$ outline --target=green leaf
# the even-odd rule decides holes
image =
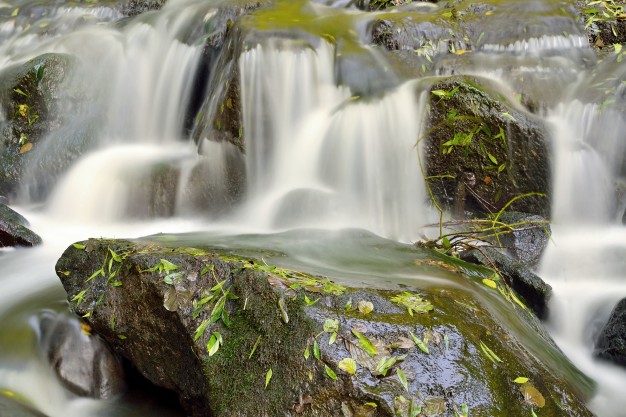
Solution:
[[[338,364],[338,368],[343,371],[349,374],[350,375],[354,375],[356,372],[357,365],[355,360],[351,358],[343,358]]]
[[[338,379],[336,374],[331,368],[326,365],[324,365],[326,374],[331,378],[331,379],[336,380]]]
[[[259,335],[249,355],[249,358],[247,359],[251,359],[255,352],[259,344],[261,339],[261,335]],[[308,350],[308,345],[307,348]]]
[[[404,388],[409,393],[408,382],[405,374],[401,368],[397,368],[396,372],[401,383]]]
[[[267,372],[265,376],[265,389],[266,389],[272,377],[273,373],[271,367]]]
[[[442,240],[442,245],[445,250],[447,250],[451,249],[451,244],[450,240],[446,237],[443,237]]]
[[[502,115],[504,117],[509,119],[513,121],[517,121],[516,120],[512,115],[507,112],[503,112]]]
[[[209,324],[209,322],[208,320],[204,320],[198,327],[195,332],[194,335],[194,341],[197,341],[204,333]]]
[[[413,294],[409,292],[405,292],[390,298],[390,302],[391,301],[407,308],[409,314],[412,316],[414,312],[421,313],[425,313],[429,311],[433,310],[433,306],[429,301],[422,299],[419,295]]]
[[[84,248],[85,250],[85,245],[78,243],[74,243],[73,246],[74,248],[83,250]]]
[[[482,283],[486,286],[490,288],[495,289],[497,288],[497,286],[496,282],[490,279],[484,278],[482,281]]]
[[[160,264],[163,270],[165,270],[166,273],[169,274],[169,272],[175,270],[179,268],[178,266],[165,259],[160,259]]]
[[[330,345],[334,344],[338,335],[337,336],[337,332],[333,332],[330,337],[329,340],[328,344]]]
[[[523,384],[529,381],[529,378],[525,377],[519,377],[512,381],[518,384]]]
[[[531,409],[531,417],[538,417],[536,413],[535,413],[533,409]]]
[[[429,352],[428,348],[424,342],[414,334],[411,331],[410,334],[413,340],[417,347],[424,352],[424,353],[429,354]]]
[[[487,151],[485,151],[487,155],[490,160],[494,165],[498,165],[498,162],[494,155],[493,155]]]
[[[371,356],[377,355],[377,351],[373,344],[372,344],[368,338],[361,333],[356,330],[352,329],[352,331],[353,335],[357,337],[359,341],[359,345]]]
[[[113,250],[114,249],[108,248],[110,253],[111,253],[112,258],[115,262],[120,263],[122,262],[122,258]]]
[[[71,299],[71,301],[77,301],[77,305],[79,305],[83,302],[83,298],[87,290],[82,290]]]
[[[34,66],[36,80],[40,82],[43,77],[43,73],[45,65],[41,64],[38,64]]]
[[[311,306],[317,303],[318,302],[320,298],[318,298],[314,300],[313,301],[309,299],[307,295],[305,294],[304,296],[305,302],[307,306]]]
[[[336,319],[326,319],[323,325],[323,327],[324,331],[330,333],[338,331],[339,321]]]
[[[313,352],[315,359],[320,360],[320,354],[319,347],[316,340],[315,342],[314,340],[313,351]]]
[[[498,168],[498,172],[502,172],[506,167],[506,163],[502,163]]]
[[[615,53],[615,54],[619,54],[620,53],[622,49],[622,45],[617,43],[613,45]]]
[[[112,281],[110,285],[113,287],[118,287],[123,285],[124,284],[120,281],[114,281],[113,283]]]
[[[310,356],[310,348],[308,344],[307,345],[304,351],[303,355],[306,360],[308,360]]]
[[[88,278],[87,277],[87,282],[91,281],[93,279],[99,275],[105,276],[104,275],[104,269],[100,268],[95,272]]]
[[[380,359],[375,371],[377,374],[385,376],[390,368],[396,363],[398,358],[394,356],[390,356],[392,357],[383,357]]]
[[[372,402],[368,402],[366,403],[365,404],[365,405],[370,407],[373,408],[377,408],[378,405],[376,403]]]
[[[223,341],[221,334],[218,332],[214,332],[211,336],[207,345],[207,350],[209,354],[209,356],[213,356],[219,349]]]
[[[461,407],[461,410],[465,417],[469,415],[469,412],[468,407],[466,403],[463,403]]]
[[[486,356],[495,364],[497,364],[497,362],[502,362],[502,361],[486,344],[481,341],[480,344],[481,349]]]
[[[18,15],[19,11],[19,7],[17,8],[16,8],[12,11],[11,16],[12,17],[16,17]]]
[[[442,90],[435,90],[431,91],[432,94],[439,97],[446,97],[448,93],[446,91]]]

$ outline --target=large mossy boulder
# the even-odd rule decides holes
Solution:
[[[42,242],[41,238],[35,233],[28,228],[29,224],[25,218],[7,206],[0,203],[0,247],[26,246],[29,247],[37,245]]]
[[[502,316],[471,292],[454,287],[413,288],[408,291],[349,288],[316,276],[268,265],[264,262],[223,251],[174,246],[156,238],[137,241],[91,239],[68,247],[55,268],[68,294],[71,309],[85,318],[88,324],[154,384],[178,392],[181,403],[192,416],[416,416],[418,407],[428,416],[451,416],[467,407],[471,415],[510,416],[530,415],[532,408],[546,415],[591,416],[581,400],[587,390],[566,375],[573,369],[549,340],[537,333],[533,343],[503,326]],[[498,294],[486,286],[483,290]]]
[[[429,95],[429,127],[424,136],[424,152],[427,163],[426,175],[438,204],[455,212],[456,216],[462,218],[469,214],[497,212],[514,199],[511,209],[549,218],[550,212],[550,153],[547,130],[542,122],[519,107],[507,104],[507,100],[485,79],[467,76],[453,76],[436,81],[432,86]]]
[[[23,176],[28,157],[32,149],[40,146],[42,138],[48,133],[61,127],[63,115],[71,110],[60,108],[59,98],[65,94],[62,87],[73,61],[69,55],[48,53],[30,60],[25,63],[9,67],[0,72],[0,105],[4,112],[4,118],[0,125],[2,136],[0,143],[0,194],[8,197],[13,196]]]

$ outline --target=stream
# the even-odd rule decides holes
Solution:
[[[45,310],[67,312],[66,295],[53,269],[56,261],[69,244],[92,237],[130,238],[162,233],[203,232],[213,244],[266,247],[286,253],[289,260],[327,274],[339,273],[364,285],[411,284],[442,278],[417,275],[403,266],[408,244],[421,239],[438,215],[429,203],[417,158],[416,139],[424,132],[428,89],[434,77],[455,74],[479,75],[493,80],[509,98],[518,90],[536,104],[535,115],[550,126],[552,154],[552,237],[537,273],[554,288],[546,328],[569,359],[597,383],[597,392],[588,407],[599,417],[624,417],[626,370],[592,358],[594,340],[616,303],[626,296],[626,228],[621,224],[626,202],[615,198],[613,190],[621,181],[626,123],[620,112],[599,103],[598,97],[620,101],[626,65],[596,58],[567,0],[487,0],[475,3],[489,12],[467,39],[440,40],[392,54],[369,43],[370,21],[378,13],[361,11],[350,1],[277,0],[240,21],[243,41],[237,60],[229,60],[204,45],[221,34],[221,9],[236,0],[169,0],[161,9],[126,18],[117,3],[20,0],[0,3],[0,71],[45,53],[68,54],[76,59],[58,99],[68,110],[61,125],[49,133],[43,145],[30,150],[32,167],[10,205],[28,219],[45,244],[31,249],[1,249],[0,259],[0,391],[17,397],[49,417],[177,416],[181,414],[138,392],[108,401],[80,398],[62,388],[38,348],[35,316]],[[240,89],[245,155],[232,143],[209,140],[212,133],[204,118],[225,111],[217,100],[236,65]],[[440,4],[412,2],[387,12],[429,21],[439,12]],[[407,53],[420,56],[421,68],[411,72],[399,63]],[[606,80],[618,80],[617,86],[599,91],[597,86]],[[243,184],[233,198],[229,183]],[[442,35],[433,28],[433,40]],[[2,121],[10,117],[2,108]]]

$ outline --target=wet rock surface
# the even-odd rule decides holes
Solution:
[[[235,416],[285,415],[322,416],[338,415],[383,416],[405,415],[420,406],[431,415],[453,415],[465,405],[477,415],[506,416],[529,414],[532,407],[554,415],[591,416],[579,398],[587,390],[577,383],[571,385],[555,375],[571,367],[546,338],[540,351],[532,353],[520,338],[503,327],[502,322],[470,292],[451,288],[414,288],[409,291],[348,288],[322,278],[272,266],[255,259],[227,252],[169,245],[153,238],[139,241],[91,240],[70,246],[57,263],[56,270],[68,294],[72,310],[84,317],[88,324],[154,384],[177,392],[181,403],[190,415]],[[548,352],[552,359],[559,357],[559,367],[549,366],[537,358]],[[512,382],[519,376],[529,377],[528,386]]]
[[[462,253],[461,257],[466,261],[483,265],[497,270],[506,278],[507,282],[518,294],[522,296],[526,305],[531,308],[538,318],[544,320],[548,318],[549,300],[552,292],[552,288],[524,265],[494,248],[485,247],[480,249],[476,249]]]
[[[124,371],[120,360],[100,337],[92,334],[89,327],[75,318],[49,311],[41,313],[38,318],[40,341],[41,347],[50,365],[64,386],[77,395],[101,399],[110,399],[126,391],[126,383],[124,377]]]
[[[440,80],[433,85],[429,95],[430,111],[427,131],[424,137],[424,153],[426,160],[426,176],[430,177],[429,184],[439,204],[453,211],[458,218],[472,217],[479,213],[495,213],[516,197],[510,209],[547,217],[550,213],[550,189],[551,185],[550,154],[546,139],[548,135],[543,123],[517,106],[509,105],[504,98],[490,88],[489,81],[476,77],[456,76]]]
[[[549,242],[551,230],[548,222],[544,217],[517,212],[503,212],[498,220],[512,226],[512,231],[499,236],[500,243],[514,259],[526,267],[531,269],[537,266],[545,249]]]
[[[28,228],[28,221],[22,216],[4,204],[0,203],[0,247],[25,246],[29,247],[37,245],[42,242],[41,238],[35,233]]]
[[[622,366],[626,366],[626,299],[621,299],[611,313],[608,321],[602,329],[597,339],[594,351],[594,355],[608,361]]]
[[[50,53],[39,56],[23,64],[4,69],[0,74],[0,103],[4,111],[4,119],[0,124],[1,139],[0,144],[0,193],[10,198],[14,195],[23,178],[33,148],[40,146],[45,135],[61,126],[63,116],[71,111],[59,108],[59,97],[63,95],[62,86],[73,60],[67,55]]]

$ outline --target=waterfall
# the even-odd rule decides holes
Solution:
[[[300,257],[318,260],[340,250],[341,273],[359,279],[367,268],[376,277],[394,268],[384,248],[357,268],[353,267],[365,249],[353,242],[367,239],[383,247],[386,238],[405,243],[420,239],[424,225],[434,222],[419,162],[419,140],[429,126],[428,84],[438,75],[476,75],[493,80],[493,90],[550,127],[552,163],[552,238],[537,273],[554,287],[549,329],[561,348],[584,371],[598,382],[598,394],[590,404],[599,417],[623,417],[626,372],[592,358],[594,338],[617,301],[626,296],[626,228],[621,224],[626,208],[626,181],[623,169],[626,123],[620,107],[610,105],[625,95],[620,61],[600,64],[580,26],[559,1],[517,0],[476,4],[439,28],[438,21],[457,12],[444,2],[412,3],[375,13],[355,8],[369,2],[342,0],[277,0],[253,13],[244,8],[252,3],[223,0],[169,0],[162,9],[126,18],[117,4],[54,3],[46,6],[22,0],[14,10],[4,3],[0,20],[0,71],[47,53],[68,54],[73,60],[58,96],[61,119],[23,158],[29,160],[18,205],[47,243],[32,251],[0,250],[1,315],[0,346],[11,345],[15,351],[0,353],[0,388],[34,396],[33,404],[51,417],[93,415],[122,417],[143,414],[120,399],[106,403],[69,397],[37,353],[28,317],[43,308],[66,309],[63,292],[54,274],[54,262],[69,243],[89,237],[133,237],[162,232],[208,231],[246,246],[252,240],[297,238]],[[426,23],[435,43],[416,42],[391,51],[368,37],[371,26],[389,18],[391,28]],[[216,135],[215,114],[232,75],[241,95],[232,98],[241,114],[240,142]],[[401,273],[387,276],[409,286],[415,279],[411,251],[406,251]],[[200,120],[208,126],[195,144],[187,131]],[[223,34],[228,42],[219,48],[208,41]],[[601,90],[608,79],[621,85],[612,92]],[[207,114],[196,114],[197,99],[206,104]],[[24,352],[11,343],[14,337],[29,348]],[[428,276],[432,285],[441,285],[442,278]],[[451,30],[467,24],[462,37]],[[12,117],[2,108],[0,124]],[[212,74],[215,69],[227,68],[234,73]],[[335,236],[350,235],[351,246]],[[237,23],[238,14],[251,12]]]
[[[417,237],[421,226],[426,223],[424,204],[426,196],[417,157],[417,142],[422,126],[423,105],[418,98],[419,91],[414,83],[408,83],[379,97],[365,99],[352,95],[348,88],[337,85],[334,73],[334,48],[322,40],[317,47],[302,47],[299,43],[281,40],[258,45],[242,54],[240,61],[243,104],[243,128],[248,146],[246,158],[249,194],[241,215],[262,227],[279,229],[286,227],[353,227],[364,228],[386,237],[408,241]]]

